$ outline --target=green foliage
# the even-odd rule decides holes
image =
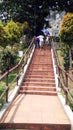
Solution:
[[[4,51],[1,57],[0,62],[0,69],[2,72],[3,73],[7,70],[8,70],[15,65],[17,56],[15,54],[8,50],[7,50],[5,51]]]
[[[0,101],[0,111],[5,101],[5,94],[2,99]]]
[[[28,0],[3,0],[2,4],[1,2],[0,5],[0,12],[2,12],[2,15],[3,13],[6,19],[4,20],[6,21],[11,18],[15,21],[18,21],[22,23],[25,21],[27,21],[29,23],[31,30],[31,31],[35,31],[36,28],[36,33],[38,30],[38,33],[40,29],[44,27],[42,26],[47,23],[46,22],[45,18],[48,14],[49,15],[50,10],[54,10],[52,11],[56,10],[60,11],[73,12],[73,1],[71,0],[61,0],[63,1],[59,0],[30,0],[32,1]]]
[[[69,50],[69,46],[62,44],[61,51],[61,53],[63,57],[63,61],[64,69],[67,71],[69,71],[70,63]]]
[[[72,111],[73,111],[73,104],[69,98],[69,105]],[[73,90],[71,93],[72,99],[73,97]]]
[[[8,34],[3,24],[4,23],[0,23],[0,47],[1,45],[4,49],[8,44]]]
[[[17,58],[18,49],[16,48],[18,44],[16,43],[20,41],[20,37],[21,37],[23,31],[22,27],[20,23],[16,23],[12,20],[9,21],[11,22],[9,22],[4,26],[1,22],[0,25],[0,46],[4,48],[3,51],[3,52],[0,57],[1,57],[0,60],[0,69],[2,72],[3,73],[7,70],[14,66],[17,60],[16,56]],[[9,48],[10,51],[8,51]]]
[[[69,53],[68,52],[65,54],[64,61],[64,69],[67,71],[69,71],[70,63],[69,57]]]
[[[24,22],[22,25],[22,29],[24,34],[28,34],[30,30],[30,28],[28,22]]]
[[[16,23],[12,20],[11,20],[4,26],[1,22],[0,25],[0,46],[3,46],[1,47],[6,48],[6,46],[11,45],[12,47],[15,43],[19,42],[21,36],[23,31],[22,26],[18,23]]]
[[[31,32],[34,32],[36,28],[36,32],[39,31],[40,28],[40,31],[43,27],[44,23],[46,23],[45,17],[49,14],[49,6],[51,3],[52,2],[41,0],[43,1],[30,0],[32,1],[25,0],[27,1],[23,0],[20,0],[22,1],[16,0],[18,1],[3,1],[2,6],[3,7],[7,7],[2,9],[4,9],[3,11],[8,13],[6,14],[10,14],[10,15],[14,21],[19,21],[20,23],[24,23],[24,21],[27,21],[31,29]],[[8,18],[10,18],[9,15]]]
[[[60,39],[57,35],[57,37],[55,37],[55,41],[58,42],[60,41]]]
[[[9,22],[8,22],[5,28],[7,31],[9,35],[9,42],[12,47],[17,41],[18,43],[21,36],[22,33],[21,28],[18,23],[16,23],[12,20]]]
[[[64,55],[64,66],[66,71],[70,70],[69,69],[69,66],[71,66],[71,60],[69,51],[73,45],[73,13],[67,13],[63,18],[59,33],[59,34],[61,41],[61,42],[65,43],[63,45],[65,48],[65,52],[63,49]]]
[[[64,17],[62,21],[62,23],[60,29],[59,34],[61,41],[65,43],[66,44],[67,44],[71,47],[73,44],[73,13],[67,13]]]

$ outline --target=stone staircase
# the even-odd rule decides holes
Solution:
[[[54,76],[53,67],[52,61],[51,52],[50,46],[45,46],[44,48],[40,49],[36,49],[34,53],[34,57],[33,57],[29,67],[28,69],[25,77],[21,87],[19,91],[20,94],[24,94],[22,93],[29,94],[35,94],[46,95],[50,95],[52,96],[57,95],[55,84],[55,80]]]
[[[55,79],[54,74],[52,61],[51,52],[50,46],[44,46],[44,48],[40,49],[35,49],[34,54],[25,76],[22,84],[19,91],[17,96],[11,105],[4,117],[0,123],[0,129],[3,130],[5,129],[10,130],[23,130],[21,129],[28,130],[71,130],[71,125],[69,120],[58,98],[56,90]]]

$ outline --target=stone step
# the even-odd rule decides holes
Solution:
[[[38,52],[34,53],[34,57],[32,58],[37,57],[35,58],[40,58],[41,56],[41,58],[45,57],[46,59],[50,59],[50,57],[52,57],[50,52],[48,53],[38,53],[40,52],[36,53]]]
[[[47,73],[49,72],[43,72],[39,71],[41,72],[37,71],[27,71],[26,75],[31,76],[35,75],[33,76],[36,77],[34,76],[40,77],[38,76],[42,77],[46,78],[47,77],[51,77],[49,78],[54,77],[54,73],[52,72]]]
[[[45,71],[50,69],[48,68],[41,67],[33,68],[30,67],[28,70],[29,71],[37,71],[35,70],[39,71],[43,71],[44,70]],[[51,73],[52,72],[52,68],[50,68]]]
[[[47,124],[35,123],[36,124],[32,123],[16,123],[12,122],[14,123],[2,123],[0,124],[2,128],[2,130],[67,130],[71,130],[71,125],[69,124],[61,124],[55,123],[56,124],[48,123],[50,124],[45,123]],[[3,129],[3,128],[4,128],[5,129]]]
[[[54,75],[46,74],[48,75],[44,74],[46,75],[42,74],[31,74],[27,73],[25,77],[26,78],[43,78],[41,79],[45,78],[49,78],[49,75],[51,79],[54,79]]]
[[[37,52],[37,50],[34,54],[35,57],[40,57],[38,56],[43,57],[45,56],[47,59],[47,55],[49,58],[51,56],[51,52]]]
[[[41,62],[41,60],[44,61],[52,61],[52,59],[51,55],[41,55],[43,56],[39,55],[35,55],[34,53],[34,57],[31,58],[33,59],[34,61],[36,57],[36,60],[39,60],[39,58]]]
[[[24,78],[24,82],[28,81],[31,82],[29,81],[34,82],[40,82],[38,81],[43,82],[50,82],[55,83],[55,79],[53,78],[39,78],[41,77],[36,78],[38,77],[34,78],[30,77],[30,79],[28,76]]]
[[[46,62],[40,61],[42,62],[38,61],[39,62],[35,61],[33,62],[31,62],[30,66],[41,66],[39,67],[43,66],[48,67],[53,67],[53,64],[50,62]]]
[[[39,70],[33,70],[35,71],[30,70],[32,71],[27,70],[27,73],[32,74],[38,74],[42,75],[40,74],[44,75],[54,74],[54,71],[52,70],[41,70],[43,71]],[[50,76],[51,76],[52,75],[50,75]]]
[[[22,82],[24,83],[21,85],[27,86],[50,86],[55,87],[55,83],[50,82],[52,83],[46,82],[33,82],[29,81],[31,82]]]
[[[39,58],[39,60],[36,60],[36,57],[35,60],[31,61],[31,64],[39,64],[37,65],[41,64],[46,65],[50,65],[48,64],[52,65],[52,61],[45,61],[41,60],[41,62]]]
[[[21,90],[20,89],[19,94],[27,94],[40,95],[46,95],[53,96],[57,96],[57,92],[55,91],[43,91],[31,90]]]
[[[45,86],[47,87],[39,86],[27,86],[29,87],[25,86],[23,86],[19,89],[23,91],[26,90],[32,90],[33,92],[33,90],[37,91],[35,90],[40,91],[56,91],[56,87],[52,87],[52,86],[49,87]]]
[[[44,60],[52,60],[51,55],[52,54],[48,55],[40,55],[34,54],[34,57],[32,57],[34,61],[36,57],[37,61],[38,59],[46,61]],[[44,57],[46,58],[43,58]]]
[[[40,64],[47,65],[51,64],[52,66],[52,61],[48,60],[46,60],[46,61],[42,59],[43,60],[38,59],[37,61],[36,58],[32,61],[30,62],[33,64]]]
[[[41,64],[39,63],[47,64],[47,63],[50,64],[48,63],[52,64],[52,60],[50,59],[51,60],[47,59],[43,59],[45,60],[39,58],[38,60],[35,56],[35,60],[34,58],[32,62],[31,60],[31,63],[36,63]],[[45,58],[45,57],[44,56],[44,58]],[[40,61],[41,62],[39,62],[39,61]]]
[[[29,67],[33,66],[34,67],[39,66],[42,67],[40,66],[48,67],[52,67],[54,66],[50,63],[33,63],[32,65],[31,63]]]
[[[35,69],[42,68],[46,70],[52,69],[50,70],[52,71],[53,66],[51,65],[47,66],[42,64],[41,65],[39,64],[35,64],[37,65],[33,65],[29,66],[29,69]]]

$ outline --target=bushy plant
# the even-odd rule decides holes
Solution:
[[[12,20],[9,22],[8,23],[5,27],[5,28],[7,31],[9,35],[9,43],[12,47],[15,43],[19,42],[20,38],[22,34],[22,31],[20,30],[22,30],[20,25],[17,23],[16,23]]]
[[[8,50],[4,51],[1,57],[0,62],[0,69],[2,73],[3,73],[8,70],[15,65],[17,57],[17,55]]]
[[[68,71],[69,71],[70,65],[69,50],[69,46],[65,45],[62,43],[61,48],[61,54],[63,57],[63,65],[65,70]]]
[[[61,41],[70,46],[70,48],[73,44],[73,13],[68,13],[63,17],[62,21],[62,25],[61,23],[59,34]]]
[[[4,25],[2,24],[4,23],[0,23],[0,46],[4,48],[8,45],[8,32],[6,30]]]
[[[69,71],[70,64],[69,51],[66,50],[64,56],[64,61],[63,66],[64,64],[64,69],[67,71]]]
[[[65,48],[64,57],[64,66],[66,71],[70,70],[69,69],[69,66],[71,70],[72,64],[71,52],[71,48],[73,45],[73,13],[67,13],[63,18],[60,28],[59,34],[61,42],[62,42],[64,47],[67,47]]]

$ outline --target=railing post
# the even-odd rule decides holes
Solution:
[[[22,74],[24,71],[24,63],[25,65],[24,56],[22,60],[22,66],[21,64],[22,68]]]
[[[18,83],[19,75],[19,69],[18,71],[19,67],[18,65],[17,68],[17,85],[18,87]]]
[[[6,104],[8,101],[8,93],[9,89],[8,82],[8,78],[9,72],[7,72],[6,79]]]
[[[17,73],[17,87],[18,85],[18,80],[19,78]]]
[[[65,73],[66,79],[66,89],[68,89],[68,77],[67,73]],[[68,104],[68,94],[66,90],[65,94],[66,92],[66,104]]]
[[[58,65],[58,86],[60,89],[60,69]]]

